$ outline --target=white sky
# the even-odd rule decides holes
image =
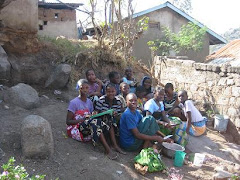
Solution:
[[[240,21],[237,17],[238,12],[240,7],[240,0],[192,0],[192,8],[193,8],[191,16],[195,19],[202,23],[212,30],[219,34],[223,34],[223,33],[231,28],[236,28],[240,27]],[[135,8],[135,12],[138,12],[158,5],[164,2],[164,0],[134,0],[135,4],[136,4]],[[86,5],[85,6],[89,5],[88,0],[63,0],[61,1],[66,2],[83,3]],[[84,20],[83,16],[78,13],[77,14],[77,18]],[[80,7],[81,10],[84,7]],[[100,1],[102,0],[97,0]]]

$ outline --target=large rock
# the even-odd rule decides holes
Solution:
[[[71,70],[71,66],[67,64],[62,64],[58,65],[54,71],[50,76],[46,82],[45,85],[45,87],[56,89],[65,87],[67,84],[69,80]]]
[[[26,109],[31,109],[37,107],[39,104],[39,97],[37,91],[30,86],[26,84],[20,83],[8,89],[6,93],[4,95],[4,101],[8,102]]]
[[[21,139],[22,151],[24,156],[30,158],[47,158],[51,156],[53,154],[54,150],[54,146],[51,127],[49,122],[43,118],[39,116],[35,115],[29,115],[22,121],[21,132]]]
[[[8,60],[8,57],[6,53],[2,47],[0,45],[0,82],[5,80],[9,80],[10,78],[10,72],[11,66]]]

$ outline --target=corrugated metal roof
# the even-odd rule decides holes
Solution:
[[[171,9],[177,13],[181,15],[188,20],[198,25],[201,28],[206,26],[196,20],[192,17],[179,9],[169,2],[165,2],[165,3],[154,7],[137,13],[133,14],[133,18],[135,18],[152,12],[163,8],[167,7]],[[225,44],[227,42],[223,37],[211,30],[212,29],[207,28],[207,33],[209,34],[210,38],[210,45],[221,44]]]
[[[235,39],[237,40],[234,40],[229,43],[221,48],[217,51],[210,55],[206,57],[206,60],[207,62],[219,64],[228,63],[233,65],[240,64],[240,39]],[[237,61],[239,62],[236,62]]]

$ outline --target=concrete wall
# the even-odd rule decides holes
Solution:
[[[38,28],[37,21],[38,23],[38,0],[17,0],[13,1],[5,7],[0,11],[0,20],[1,20],[4,27],[7,27],[13,29],[26,31],[31,32],[37,32]]]
[[[76,18],[76,14],[75,10],[63,9],[60,10],[56,9],[49,9],[39,8],[39,19],[38,24],[42,26],[43,28],[41,31],[39,28],[38,33],[39,35],[52,37],[63,36],[67,37],[68,38],[77,38],[77,29]],[[56,12],[58,15],[58,17],[56,19],[55,16]],[[44,22],[48,23],[44,25]]]
[[[173,83],[174,87],[179,90],[183,89],[187,90],[190,98],[197,101],[202,105],[212,105],[213,108],[221,114],[228,115],[233,124],[237,127],[240,127],[240,67],[237,68],[229,66],[221,66],[200,63],[196,63],[190,60],[179,60],[167,59],[164,64],[160,59],[160,57],[155,57],[154,63],[155,67],[155,75],[161,83],[165,84],[169,82]]]
[[[163,34],[161,33],[162,29],[161,27],[170,27],[171,30],[176,33],[180,30],[181,26],[187,24],[188,22],[185,18],[178,14],[168,8],[164,8],[162,9],[145,15],[149,17],[149,22],[158,22],[160,23],[160,28],[153,28],[149,27],[149,29],[145,32],[143,34],[140,38],[136,40],[133,49],[133,55],[138,59],[142,59],[147,65],[152,61],[151,58],[151,52],[147,44],[148,41],[153,40],[159,39]],[[205,37],[203,49],[201,51],[197,52],[189,52],[186,54],[182,54],[180,55],[185,55],[197,62],[202,62],[206,59],[205,58],[209,53],[209,38],[207,34]],[[140,19],[141,17],[137,18]]]

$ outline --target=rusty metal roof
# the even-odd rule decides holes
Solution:
[[[228,63],[232,65],[236,65],[239,66],[240,64],[240,39],[235,39],[237,40],[234,40],[229,43],[221,48],[217,51],[206,57],[206,62],[210,63],[219,64]]]

